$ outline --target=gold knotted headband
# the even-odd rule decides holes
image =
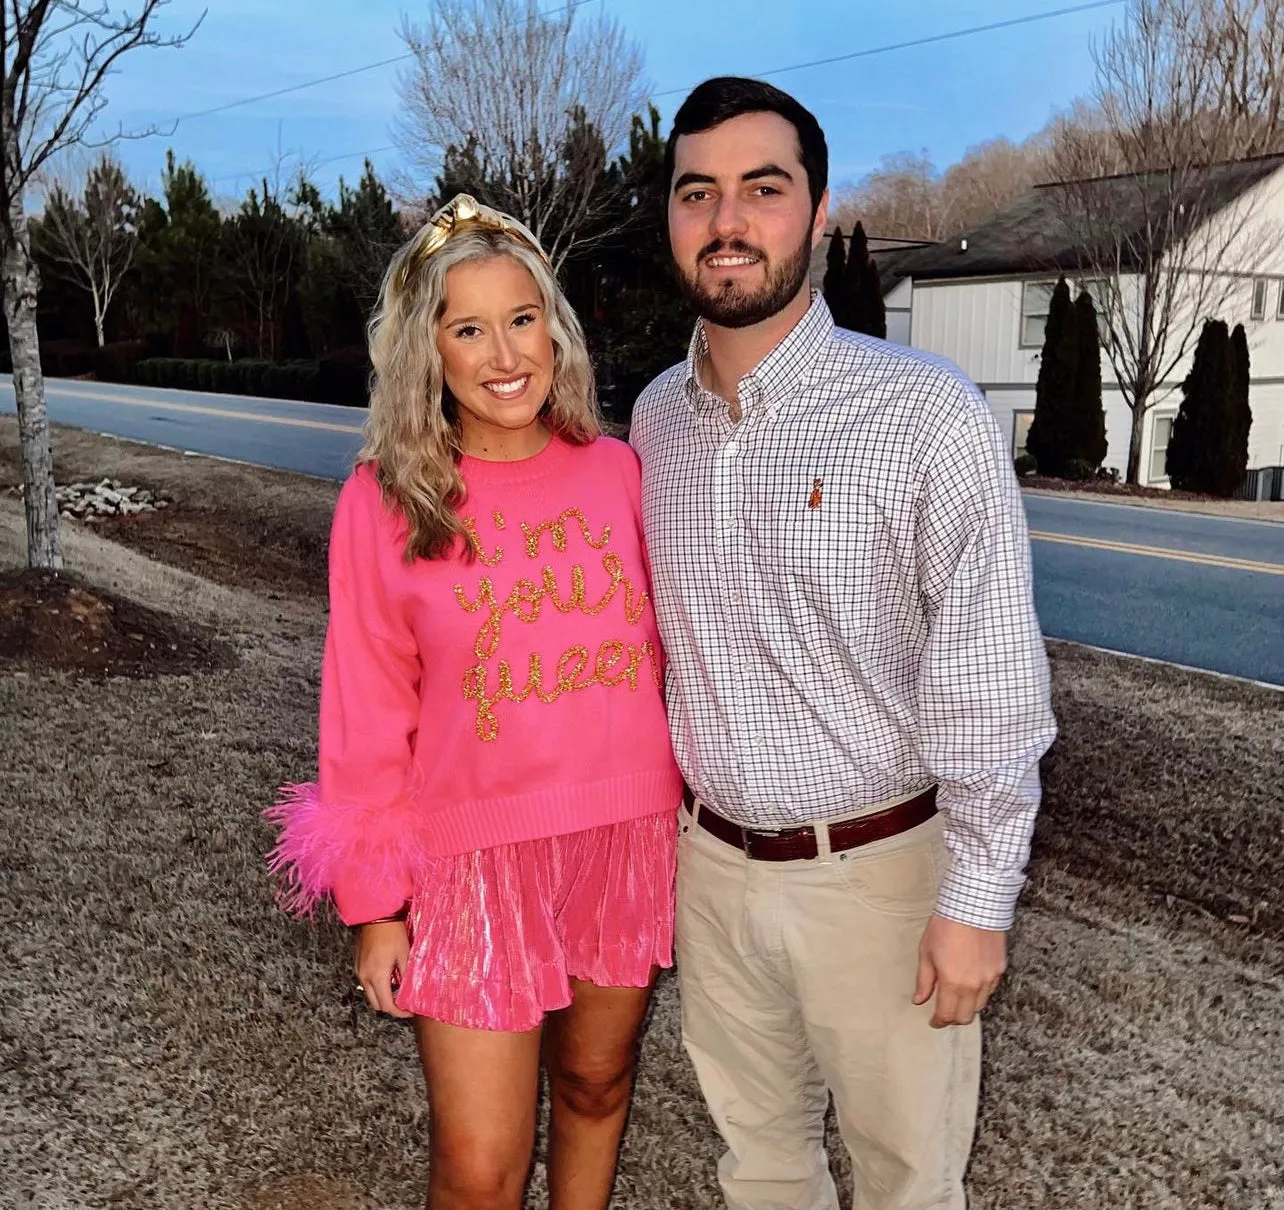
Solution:
[[[404,261],[400,271],[400,283],[403,287],[415,272],[454,236],[472,228],[499,231],[515,242],[530,248],[551,268],[551,262],[536,238],[522,223],[492,208],[479,203],[471,195],[460,193],[434,213],[421,230],[417,244]]]

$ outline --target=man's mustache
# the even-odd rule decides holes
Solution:
[[[697,261],[702,261],[709,257],[720,254],[752,256],[764,262],[768,259],[764,251],[751,246],[740,240],[725,241],[716,240],[705,246],[698,254]]]

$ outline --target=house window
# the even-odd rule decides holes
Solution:
[[[1024,283],[1022,298],[1020,346],[1024,348],[1040,348],[1043,344],[1047,319],[1055,283],[1047,281],[1028,281]]]
[[[1252,287],[1252,301],[1250,315],[1250,320],[1264,320],[1266,313],[1269,279],[1254,279]]]
[[[1028,453],[1027,444],[1029,434],[1034,415],[1034,411],[1013,411],[1013,457],[1018,458]]]
[[[1148,478],[1150,482],[1164,481],[1168,479],[1166,464],[1167,449],[1170,443],[1174,419],[1174,414],[1155,417],[1152,429],[1150,472]]]
[[[1281,281],[1280,284],[1276,317],[1279,320],[1284,320],[1284,281]]]

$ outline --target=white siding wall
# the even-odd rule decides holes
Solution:
[[[950,358],[985,391],[1005,432],[1011,441],[1013,412],[1032,409],[1039,366],[1039,349],[1020,347],[1022,297],[1025,280],[1047,280],[1045,277],[914,282],[907,344]],[[1254,416],[1249,455],[1249,467],[1284,464],[1284,319],[1279,318],[1284,287],[1284,174],[1282,170],[1256,188],[1246,201],[1253,228],[1243,236],[1244,260],[1216,316],[1232,326],[1243,322],[1249,339],[1252,377],[1251,400]],[[1109,449],[1105,465],[1125,470],[1131,417],[1108,359],[1103,351],[1103,382]],[[1148,414],[1142,449],[1142,482],[1149,481],[1151,443],[1155,419],[1174,414],[1181,401],[1179,385],[1188,372],[1194,339],[1188,354],[1172,367]],[[1250,321],[1253,280],[1260,275],[1269,278],[1265,318]]]
[[[913,286],[912,279],[902,279],[884,298],[887,324],[887,338],[890,342],[907,346],[912,343],[911,322],[913,295]]]
[[[1019,348],[1022,281],[1014,280],[919,281],[914,286],[910,344],[949,358],[978,384],[1035,384],[1038,372],[1038,350]]]

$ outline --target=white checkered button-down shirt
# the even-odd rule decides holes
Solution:
[[[1040,794],[1037,763],[1055,736],[1046,656],[1033,603],[1027,528],[1020,493],[1004,442],[983,395],[943,359],[836,328],[819,295],[791,334],[738,385],[742,418],[733,424],[725,402],[701,386],[697,374],[707,346],[698,324],[687,360],[653,381],[636,404],[632,438],[643,464],[643,512],[661,632],[667,649],[670,722],[678,762],[697,797],[742,826],[771,829],[845,816],[937,784],[952,861],[938,901],[941,915],[980,927],[1007,929],[1021,888]]]

